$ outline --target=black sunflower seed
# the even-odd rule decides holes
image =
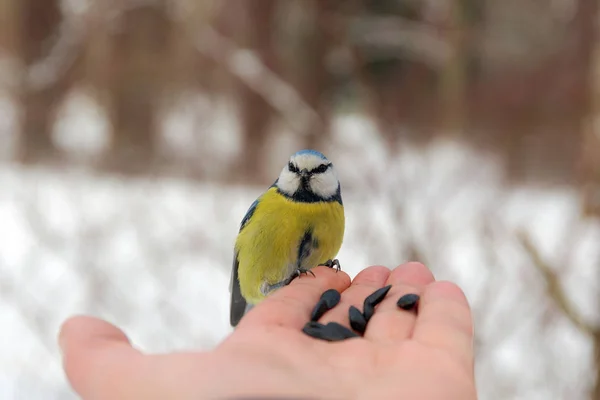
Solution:
[[[366,331],[367,322],[363,314],[354,306],[350,306],[349,311],[349,319],[350,325],[354,330],[358,332],[362,335]]]
[[[364,300],[363,309],[363,314],[365,319],[367,323],[374,314],[375,310],[375,306],[379,304],[385,297],[391,288],[392,284],[387,286],[379,289],[374,292],[370,295]]]
[[[420,296],[416,294],[406,294],[402,296],[401,296],[397,302],[397,306],[402,309],[405,310],[412,310],[416,308],[417,307]]]
[[[325,336],[325,330],[324,332],[325,325],[322,324],[314,321],[309,321],[311,322],[306,323],[302,330],[305,334],[314,338],[321,339],[325,339],[324,334]]]
[[[314,338],[332,342],[335,341],[339,341],[359,336],[346,327],[335,322],[331,322],[326,325],[321,324],[317,322],[311,321],[306,324],[303,328],[304,333]]]
[[[339,303],[341,299],[341,295],[337,290],[333,289],[330,289],[326,291],[321,295],[321,299],[325,300],[329,309],[333,308]]]
[[[317,321],[329,310],[335,307],[339,302],[341,298],[340,294],[337,290],[333,289],[329,289],[322,294],[319,300],[313,309],[311,316],[311,321]]]
[[[325,327],[325,329],[330,336],[333,340],[331,341],[347,339],[360,336],[348,328],[336,322],[329,322]]]

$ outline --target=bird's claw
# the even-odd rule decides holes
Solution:
[[[341,270],[341,266],[339,260],[337,259],[330,259],[325,262],[325,263],[319,265],[321,266],[325,266],[330,268],[334,268],[335,266],[336,272],[337,272]]]
[[[294,279],[299,277],[303,274],[307,274],[309,273],[315,277],[316,277],[314,273],[311,270],[300,267],[299,267],[283,282],[285,286],[289,285]]]

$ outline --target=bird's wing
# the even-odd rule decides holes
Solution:
[[[254,201],[243,218],[241,222],[239,231],[241,232],[241,231],[246,225],[250,220],[256,209],[260,200],[260,197]]]
[[[231,298],[230,303],[230,323],[234,328],[239,322],[245,313],[247,304],[246,301],[242,295],[238,275],[239,262],[237,253],[235,253],[232,268],[230,287]],[[239,231],[241,232],[242,230],[250,220],[256,209],[260,199],[260,198],[254,201],[243,218],[241,222]]]
[[[240,224],[239,232],[241,232],[250,220],[256,209],[260,199],[260,197],[254,201],[251,205],[247,211]],[[237,254],[234,254],[234,261],[232,269],[231,279],[230,280],[229,291],[232,292],[234,285],[234,281],[237,281],[237,269],[239,264],[237,260]],[[239,281],[238,286],[239,288]]]
[[[305,262],[311,255],[315,247],[315,241],[313,237],[312,229],[308,229],[305,233],[303,237],[301,238],[300,243],[298,247],[297,262],[297,267],[303,267]]]
[[[245,313],[246,307],[247,305],[245,300],[241,293],[240,285],[238,277],[238,269],[239,263],[238,258],[236,253],[234,257],[234,260],[232,268],[231,283],[230,289],[231,293],[230,310],[230,325],[234,327],[237,325]]]

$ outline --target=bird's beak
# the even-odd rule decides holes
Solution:
[[[310,173],[309,172],[307,169],[302,169],[300,172],[300,174],[301,184],[303,188],[308,190],[309,188]]]

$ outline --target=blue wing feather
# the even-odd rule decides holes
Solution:
[[[238,277],[238,266],[239,268],[238,254],[235,253],[232,267],[232,271],[230,285],[231,298],[230,303],[230,324],[234,327],[239,323],[246,310],[247,304],[241,293],[240,285]],[[240,227],[239,231],[241,232],[251,219],[260,201],[260,197],[253,202],[240,223]]]
[[[258,205],[260,198],[260,197],[254,201],[251,205],[246,214],[243,218],[240,225],[240,231],[243,229],[250,220],[254,213]]]
[[[238,276],[238,268],[239,264],[237,254],[235,254],[232,269],[231,284],[230,289],[231,293],[230,304],[230,325],[233,327],[238,326],[237,325],[245,313],[247,305],[246,301],[243,296],[242,297]]]

